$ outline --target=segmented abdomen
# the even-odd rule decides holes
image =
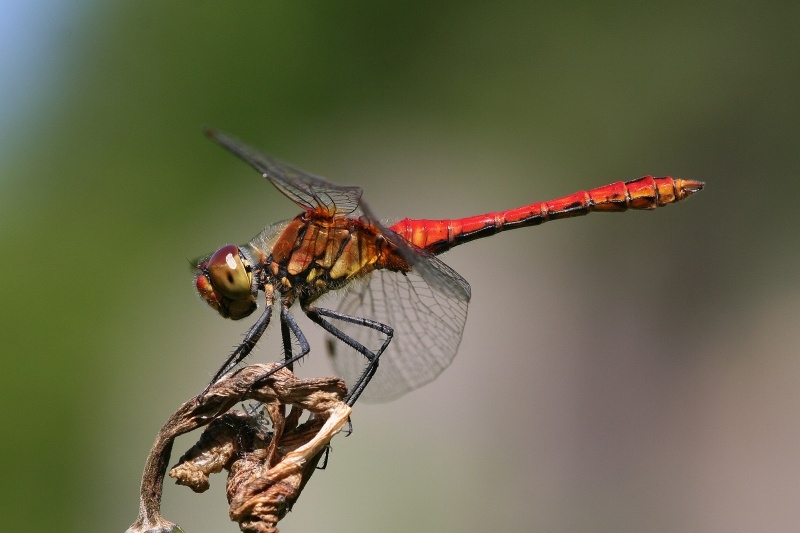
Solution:
[[[682,200],[703,188],[703,182],[663,177],[647,176],[627,182],[618,182],[586,191],[582,191],[554,200],[530,204],[519,208],[452,220],[403,219],[390,228],[412,244],[435,254],[441,253],[455,246],[505,230],[540,224],[549,220],[585,215],[593,211],[624,211],[628,209],[653,209]]]

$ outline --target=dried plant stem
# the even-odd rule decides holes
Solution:
[[[167,533],[181,531],[176,525],[164,519],[160,512],[163,482],[175,438],[194,429],[211,424],[197,444],[169,474],[198,492],[208,488],[207,474],[220,471],[223,467],[231,469],[228,490],[232,519],[238,521],[243,531],[277,531],[275,524],[282,518],[299,495],[332,437],[344,426],[352,410],[342,400],[347,391],[343,381],[337,378],[316,378],[301,380],[285,368],[275,371],[277,364],[248,366],[222,378],[205,393],[186,402],[170,417],[159,432],[146,462],[141,485],[139,513],[136,520],[126,533]],[[272,422],[272,433],[253,431],[253,415],[229,410],[242,400],[252,400],[262,403]],[[301,410],[308,411],[312,416],[306,424],[298,425]],[[286,405],[293,406],[288,419],[284,415]]]

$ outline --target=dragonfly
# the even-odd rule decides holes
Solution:
[[[351,407],[359,397],[374,401],[391,400],[434,380],[454,359],[464,330],[471,293],[469,282],[437,257],[456,246],[500,232],[594,212],[619,212],[631,209],[649,210],[683,200],[704,187],[703,181],[647,176],[574,193],[554,200],[529,204],[519,208],[456,219],[403,219],[389,226],[381,222],[362,199],[362,187],[338,185],[275,159],[222,132],[207,130],[206,135],[259,172],[303,210],[295,218],[269,225],[246,245],[227,244],[196,263],[195,286],[203,300],[224,318],[240,321],[256,311],[260,294],[264,294],[265,308],[214,376],[209,387],[247,358],[269,325],[273,312],[279,316],[284,356],[279,368],[290,367],[311,352],[310,344],[290,310],[296,302],[307,317],[330,335],[327,345],[335,372],[350,385],[345,401]],[[343,295],[336,309],[319,306],[319,299],[329,293]],[[362,357],[340,352],[341,342]],[[295,353],[292,336],[300,349]]]

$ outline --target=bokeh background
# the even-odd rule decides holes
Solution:
[[[795,205],[800,189],[800,5],[796,2],[561,2],[214,2],[206,0],[116,2],[0,1],[0,327],[2,431],[0,442],[0,531],[124,531],[135,518],[141,467],[158,428],[180,403],[200,390],[249,325],[223,321],[194,295],[188,260],[229,242],[244,243],[270,222],[294,216],[298,209],[247,167],[201,136],[205,124],[226,130],[283,159],[342,183],[362,185],[373,210],[383,217],[456,217],[516,206],[643,174],[668,175],[705,180],[708,188],[687,202],[649,213],[594,215],[500,235],[454,250],[444,258],[473,285],[473,300],[460,354],[439,380],[390,404],[356,406],[353,436],[335,438],[328,470],[315,474],[282,531],[539,531],[676,532],[797,531],[800,521],[800,237]],[[228,518],[221,476],[204,496],[167,483],[163,513],[189,532],[238,530]],[[305,324],[314,348],[300,375],[329,375],[318,332]],[[252,361],[278,358],[275,331]],[[196,434],[178,440],[176,455],[193,443]]]

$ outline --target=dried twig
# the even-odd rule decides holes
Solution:
[[[341,399],[347,392],[343,381],[337,378],[297,379],[288,369],[274,370],[277,364],[249,366],[222,378],[201,397],[196,397],[182,405],[168,420],[159,432],[146,462],[141,485],[139,516],[126,533],[167,533],[181,530],[160,515],[160,505],[164,476],[174,440],[178,436],[203,426],[210,425],[196,445],[184,455],[169,474],[179,482],[200,493],[208,488],[208,475],[226,468],[230,470],[228,489],[231,519],[239,522],[243,531],[277,532],[276,523],[284,516],[301,492],[330,440],[346,423],[351,410]],[[272,422],[272,432],[265,431],[256,414],[229,410],[242,400],[254,400],[261,403]],[[312,414],[306,423],[297,425],[303,409]],[[285,405],[293,406],[289,416],[284,416]]]

